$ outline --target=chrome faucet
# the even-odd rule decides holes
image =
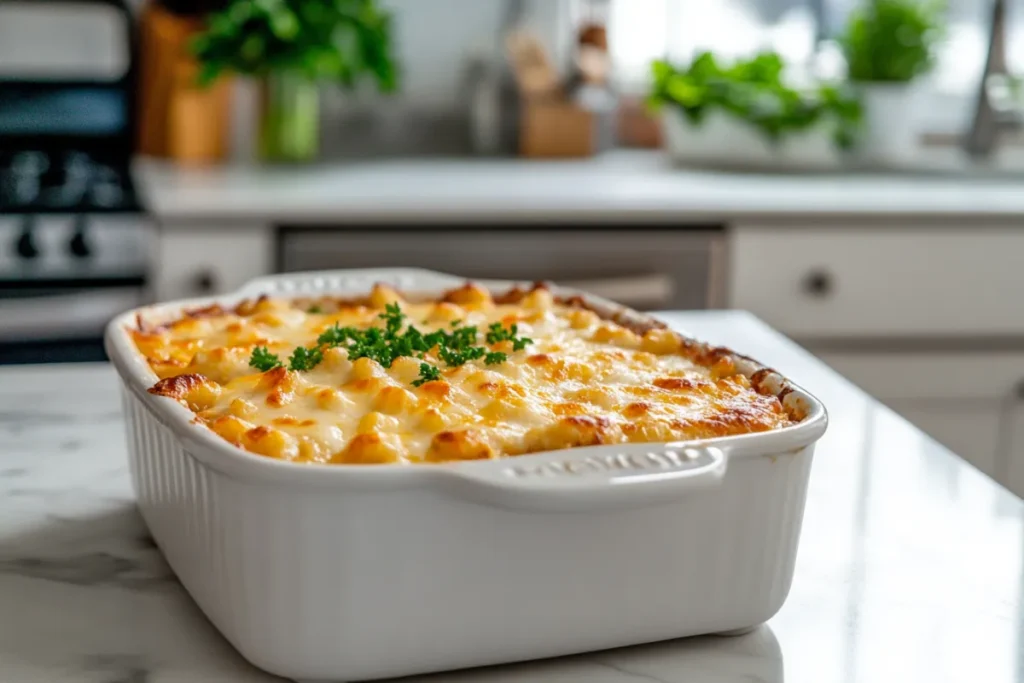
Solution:
[[[979,84],[972,124],[964,140],[964,146],[967,153],[975,159],[987,158],[995,148],[999,132],[1018,128],[1021,124],[1020,117],[1012,97],[1012,90],[1009,86],[1010,77],[1006,55],[1006,0],[994,0],[989,29],[989,43],[984,70]]]

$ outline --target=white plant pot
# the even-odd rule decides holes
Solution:
[[[783,170],[834,169],[842,164],[842,154],[834,143],[830,125],[823,123],[804,131],[791,133],[775,144],[752,125],[722,112],[712,112],[698,124],[692,124],[678,107],[666,106],[663,111],[663,130],[666,150],[677,163],[739,168]]]
[[[890,166],[900,166],[912,162],[919,153],[921,90],[913,84],[895,83],[862,84],[861,92],[864,115],[863,135],[858,148],[858,157],[871,165]]]

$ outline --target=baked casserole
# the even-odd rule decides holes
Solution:
[[[480,285],[469,283],[428,300],[377,284],[366,298],[352,299],[324,296],[301,298],[259,297],[228,308],[215,305],[189,311],[167,322],[139,318],[131,338],[159,379],[149,392],[178,400],[196,414],[196,420],[230,443],[257,454],[290,461],[340,464],[417,463],[488,459],[599,444],[662,443],[777,430],[798,421],[780,398],[735,367],[736,356],[698,344],[656,323],[634,321],[589,307],[581,297],[557,297],[543,284],[492,294]]]

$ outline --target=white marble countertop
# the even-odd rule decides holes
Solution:
[[[727,221],[743,218],[846,217],[884,216],[948,219],[963,218],[1008,218],[1024,216],[1023,179],[1014,177],[846,173],[791,174],[741,173],[689,170],[672,167],[662,153],[647,151],[614,151],[593,159],[560,161],[437,159],[354,161],[289,168],[234,166],[191,170],[152,160],[140,160],[136,165],[136,180],[150,210],[168,226],[199,221],[235,222],[240,221],[323,223],[361,221],[400,221],[411,224],[445,221],[535,222],[556,221],[620,222]]]
[[[438,675],[414,680],[505,683],[543,681],[603,683],[657,682],[700,683],[889,683],[1024,683],[1024,505],[1017,499],[756,319],[737,312],[665,316],[694,335],[731,346],[772,364],[819,396],[829,407],[832,423],[816,452],[793,590],[778,616],[747,636],[700,638],[511,666]],[[0,368],[0,681],[6,683],[239,683],[277,680],[252,668],[215,632],[170,573],[137,514],[129,484],[116,379],[111,367],[97,365]]]

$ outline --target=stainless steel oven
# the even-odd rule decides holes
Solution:
[[[152,229],[138,200],[130,172],[135,120],[136,35],[133,15],[123,0],[0,0],[0,364],[103,359],[101,333],[109,318],[144,301]]]
[[[716,226],[622,226],[578,227],[562,225],[550,227],[517,226],[399,227],[376,226],[363,228],[283,227],[279,230],[278,266],[282,272],[339,268],[397,266],[418,267],[475,278],[492,278],[522,280],[547,280],[581,288],[640,310],[671,309],[701,309],[723,305],[720,286],[723,254],[723,230]]]
[[[107,322],[118,313],[145,303],[146,275],[152,228],[144,218],[130,215],[111,215],[93,218],[85,214],[48,216],[0,215],[0,364],[103,360],[102,333]],[[31,221],[30,233],[25,230],[25,220]],[[24,249],[31,249],[33,256],[26,258]],[[25,234],[31,235],[31,241],[26,243]]]

